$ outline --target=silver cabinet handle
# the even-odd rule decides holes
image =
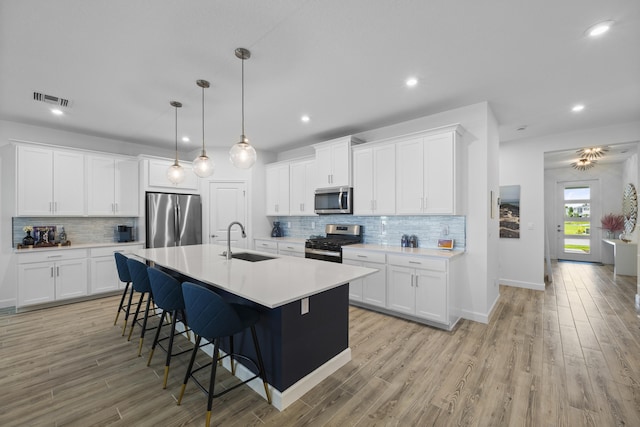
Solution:
[[[417,274],[415,277],[415,286],[417,289],[418,285],[418,280],[419,276]]]
[[[357,254],[357,257],[362,258],[368,258],[368,256],[364,255]]]
[[[416,264],[420,265],[423,263],[416,261],[407,261],[411,264]]]
[[[50,267],[50,277],[52,277],[53,279],[54,275],[54,267]]]
[[[411,274],[411,287],[415,286],[414,285],[414,274]]]
[[[46,257],[49,259],[56,258],[60,258],[63,256],[61,255],[51,255]]]
[[[57,266],[56,269],[56,276],[58,277],[60,276],[59,271],[59,266]]]

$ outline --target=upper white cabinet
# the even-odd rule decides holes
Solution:
[[[266,174],[266,214],[271,216],[284,215],[289,215],[289,183],[289,162],[284,162],[267,165],[265,166]]]
[[[113,216],[138,216],[139,210],[138,160],[133,159],[122,159],[104,156],[87,156],[88,208],[88,215]]]
[[[463,182],[465,157],[458,125],[446,130],[411,136],[397,142],[396,149],[396,214],[450,214],[459,215],[464,214]]]
[[[146,163],[148,174],[148,187],[157,187],[165,189],[180,190],[187,190],[191,192],[199,190],[198,176],[193,171],[191,163],[182,161],[179,162],[184,169],[185,174],[185,178],[183,182],[179,184],[173,184],[168,180],[167,173],[170,166],[173,165],[174,161],[159,159],[148,159]]]
[[[354,215],[390,215],[395,214],[396,168],[395,155],[395,143],[373,146],[361,146],[353,148],[354,196]]]
[[[84,157],[82,153],[31,146],[17,146],[17,215],[22,216],[73,216],[85,214]]]
[[[292,161],[290,164],[290,215],[297,215],[302,216],[311,215],[315,215],[314,208],[315,181],[316,175],[315,160]]]
[[[343,186],[348,187],[352,185],[351,168],[351,145],[361,142],[350,136],[347,136],[322,143],[313,145],[316,156],[316,165],[317,175],[316,188],[322,188],[339,187]]]

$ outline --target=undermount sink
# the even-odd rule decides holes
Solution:
[[[267,256],[259,254],[249,253],[232,253],[232,258],[240,259],[243,260],[251,262],[265,261],[266,260],[275,259],[276,257]]]

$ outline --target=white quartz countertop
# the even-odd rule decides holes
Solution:
[[[129,246],[144,245],[144,242],[140,241],[136,241],[132,242],[121,242],[99,243],[95,243],[73,244],[66,246],[33,247],[18,249],[14,249],[14,253],[18,254],[50,251],[59,250],[89,249],[93,248],[114,247]]]
[[[238,259],[227,260],[222,254],[227,247],[207,244],[165,248],[144,249],[131,252],[135,255],[153,262],[158,265],[176,271],[194,279],[222,289],[267,307],[274,308],[332,289],[356,279],[375,273],[375,269],[303,258],[269,254],[251,250],[232,248],[233,253],[247,252],[267,255],[275,258],[265,261],[251,262]]]
[[[358,250],[366,250],[397,254],[409,255],[426,256],[446,258],[449,259],[464,254],[464,250],[451,250],[441,249],[419,248],[413,248],[397,246],[370,244],[355,244],[351,245],[343,246],[343,251]]]

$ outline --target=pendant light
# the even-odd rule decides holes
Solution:
[[[175,101],[171,101],[170,104],[171,106],[175,107],[175,161],[173,165],[169,168],[167,172],[167,176],[170,182],[176,185],[181,183],[185,179],[185,174],[184,170],[180,164],[179,165],[178,156],[177,118],[177,114],[178,108],[182,107],[182,103]]]
[[[209,81],[204,80],[197,80],[195,84],[202,88],[202,149],[201,153],[193,162],[193,168],[196,175],[203,178],[211,176],[214,171],[214,162],[207,156],[205,148],[205,141],[204,122],[205,118],[204,107],[204,90],[210,87]]]
[[[244,125],[244,61],[250,58],[250,51],[244,48],[238,48],[235,50],[235,54],[242,62],[242,129],[241,140],[232,147],[229,153],[230,155],[230,160],[235,167],[242,169],[248,169],[252,167],[256,160],[257,156],[255,149],[249,144],[249,139],[245,136]]]

